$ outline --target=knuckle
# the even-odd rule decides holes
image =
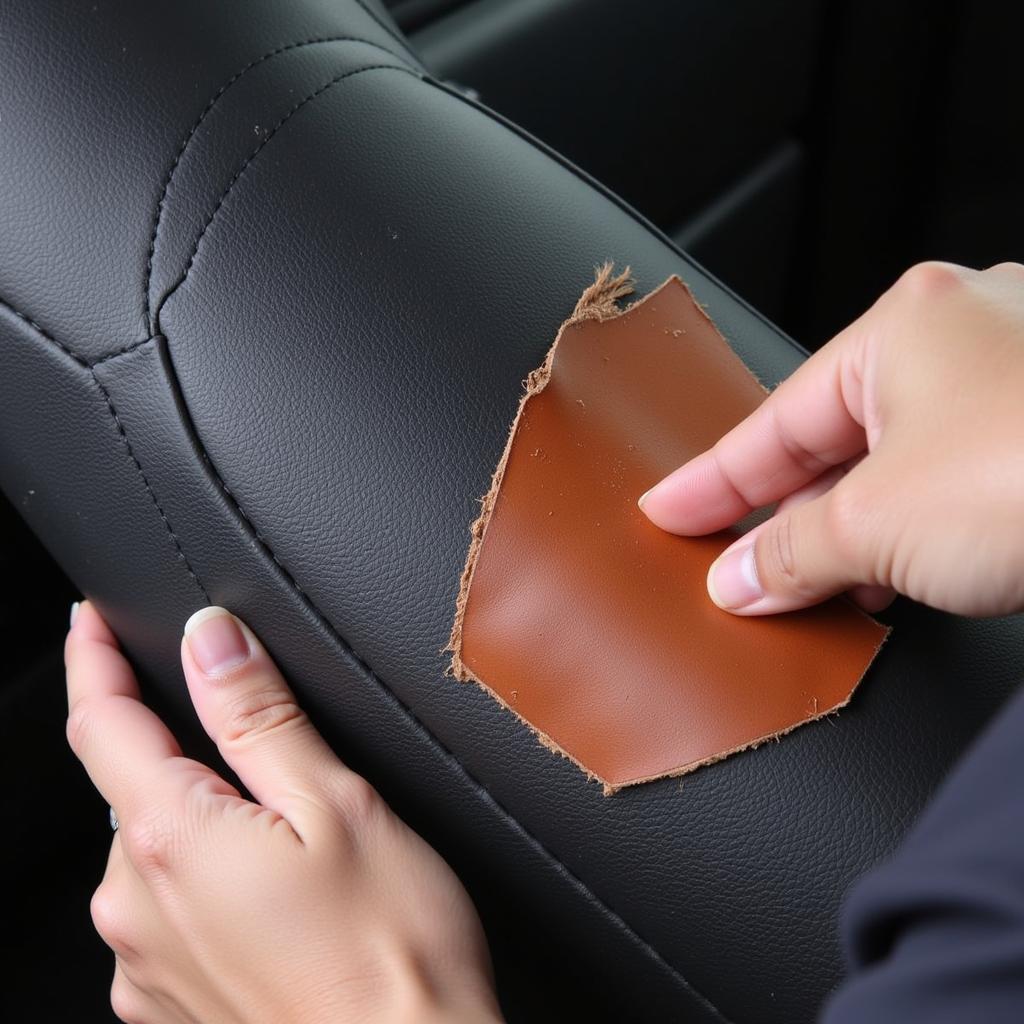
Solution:
[[[149,811],[121,825],[119,832],[125,856],[142,875],[164,875],[168,873],[175,858],[175,833],[171,823],[165,815]]]
[[[930,301],[964,284],[964,269],[954,264],[940,261],[925,261],[910,267],[901,277],[898,283],[900,290],[917,299]]]
[[[127,923],[121,910],[121,904],[115,897],[107,883],[102,883],[95,891],[90,902],[90,913],[95,930],[106,945],[116,954],[123,959],[132,959],[134,955],[134,948],[130,937]]]
[[[378,819],[384,805],[382,800],[375,788],[363,777],[350,771],[341,776],[335,784],[334,791],[335,802],[350,833],[356,836],[373,826]]]
[[[305,720],[305,715],[289,692],[278,689],[266,689],[246,692],[231,703],[227,709],[222,738],[230,744],[280,731]]]
[[[779,414],[779,407],[775,404],[769,405],[763,406],[769,419],[771,433],[778,438],[784,452],[791,462],[802,471],[815,477],[831,468],[831,463],[827,462],[806,447],[795,438],[783,419]],[[755,507],[765,504],[765,501],[758,501]],[[771,495],[764,495],[770,500]],[[765,484],[771,484],[766,479]]]

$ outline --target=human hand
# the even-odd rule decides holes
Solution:
[[[297,705],[294,696],[252,632],[222,609],[206,609],[189,619],[182,644],[182,664],[198,717],[227,762],[254,796],[250,801],[208,767],[186,758],[163,722],[141,702],[133,672],[97,611],[86,602],[78,610],[65,646],[69,704],[68,741],[118,818],[106,873],[92,901],[93,923],[117,957],[111,999],[117,1017],[133,1024],[314,1024],[350,1021],[498,1021],[484,936],[469,897],[444,861],[393,814],[367,782],[342,765]]]
[[[678,534],[699,535],[722,529],[758,507],[781,501],[773,517],[734,543],[711,565],[707,589],[718,606],[744,616],[798,609],[846,591],[871,611],[885,606],[894,590],[938,608],[969,615],[1003,614],[1024,609],[1024,266],[1006,263],[982,272],[931,262],[912,268],[865,314],[816,353],[747,418],[710,449],[669,475],[640,499],[642,509],[656,525]]]

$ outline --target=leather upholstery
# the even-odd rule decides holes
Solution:
[[[491,935],[506,1004],[514,1018],[807,1022],[839,972],[833,920],[848,881],[892,847],[957,753],[1011,690],[1019,670],[1024,637],[1019,621],[971,623],[902,604],[890,614],[896,631],[848,711],[684,780],[664,780],[608,799],[479,690],[445,678],[443,653],[472,515],[504,444],[521,380],[538,362],[598,261],[631,262],[643,291],[679,272],[759,379],[771,385],[798,365],[802,353],[612,196],[499,118],[425,76],[372,0],[182,0],[173,6],[117,1],[5,0],[0,9],[0,301],[0,474],[5,491],[75,581],[109,616],[159,709],[198,746],[176,659],[182,621],[208,599],[232,607],[266,642],[333,743],[454,863],[479,903]]]

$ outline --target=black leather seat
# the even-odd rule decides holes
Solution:
[[[445,678],[445,645],[471,522],[505,439],[525,374],[538,363],[596,264],[609,257],[635,268],[642,291],[679,272],[750,367],[771,385],[795,368],[803,353],[611,194],[499,117],[430,77],[372,0],[93,2],[26,0],[4,4],[0,37],[0,366],[0,471],[4,490],[77,584],[102,607],[144,677],[151,700],[197,745],[176,652],[185,616],[210,600],[236,610],[262,636],[333,743],[454,863],[480,904],[492,940],[507,1008],[518,1019],[807,1022],[839,975],[835,912],[848,882],[893,847],[956,754],[1012,689],[1024,645],[1021,621],[969,622],[901,603],[890,613],[895,633],[847,711],[684,779],[655,782],[607,799],[569,763],[553,756],[480,690]],[[619,126],[608,145],[629,146],[628,126]]]

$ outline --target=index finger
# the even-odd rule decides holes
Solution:
[[[140,790],[140,781],[150,778],[170,759],[180,757],[182,752],[175,738],[160,719],[141,702],[135,675],[108,626],[89,602],[82,602],[66,641],[65,656],[69,713],[67,729],[69,743],[103,797],[123,819],[132,795]]]
[[[727,527],[754,510],[785,497],[831,468],[865,451],[862,374],[864,332],[860,320],[835,337],[794,372],[759,407],[710,448],[664,478],[640,499],[642,509],[657,526],[677,534],[702,535]]]

